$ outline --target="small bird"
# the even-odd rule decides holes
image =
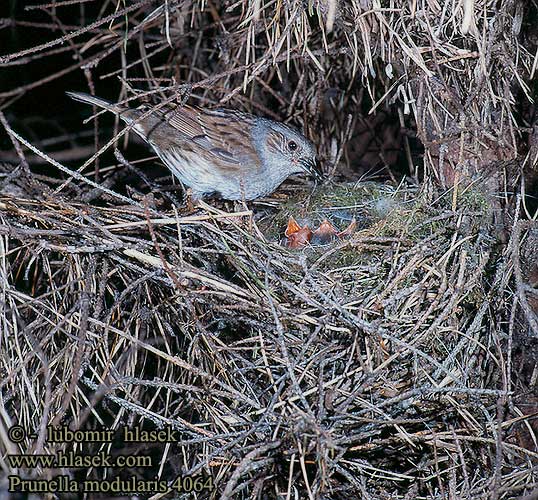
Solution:
[[[135,109],[114,104],[103,99],[79,92],[66,92],[71,98],[103,108],[117,115],[151,146],[170,171],[186,186],[191,189],[192,199],[199,199],[215,194],[227,200],[252,200],[271,193],[290,175],[304,172],[319,178],[320,174],[316,168],[316,153],[314,145],[297,130],[285,124],[246,113],[224,109],[204,109],[196,107],[167,104],[158,108],[143,105]]]

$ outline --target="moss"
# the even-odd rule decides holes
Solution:
[[[464,210],[480,212],[484,213],[484,214],[488,212],[490,208],[490,204],[484,192],[477,188],[471,188],[464,190],[460,193],[458,193],[457,204],[458,208]]]
[[[259,221],[259,226],[269,239],[278,240],[282,237],[290,217],[296,219],[302,226],[307,225],[311,228],[317,228],[324,219],[328,219],[339,230],[344,230],[352,220],[356,220],[358,229],[364,229],[381,219],[402,202],[401,196],[396,189],[388,185],[370,182],[365,183],[331,184],[319,186],[313,191],[302,191],[289,198],[279,206],[278,210]]]
[[[439,236],[453,229],[457,217],[463,212],[486,212],[488,208],[487,200],[479,190],[470,188],[462,192],[458,198],[457,213],[451,211],[452,198],[450,191],[433,198],[426,190],[418,191],[414,188],[405,186],[395,187],[385,184],[369,182],[357,184],[323,185],[313,191],[303,191],[287,199],[273,212],[268,214],[257,223],[267,238],[274,241],[282,241],[289,218],[293,216],[301,226],[308,225],[313,231],[326,218],[340,231],[344,230],[354,218],[358,227],[346,246],[346,239],[337,239],[327,245],[314,245],[291,252],[303,252],[309,264],[328,271],[339,268],[369,266],[383,261],[392,250],[396,241],[401,241],[406,247],[418,243],[435,234]],[[466,229],[468,233],[477,231],[478,227],[473,226]],[[473,218],[478,225],[482,219]]]

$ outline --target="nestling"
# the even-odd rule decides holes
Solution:
[[[228,200],[252,200],[271,193],[291,174],[306,173],[319,177],[316,167],[316,153],[314,145],[297,130],[285,124],[246,113],[223,109],[211,110],[188,106],[179,107],[173,104],[167,104],[149,113],[150,107],[142,106],[135,109],[113,104],[100,98],[77,92],[66,92],[71,98],[103,108],[116,114],[123,120],[152,147],[163,162],[184,185],[191,188],[193,198],[202,198],[215,193]]]

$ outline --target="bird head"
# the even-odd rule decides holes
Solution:
[[[275,164],[277,161],[281,166],[288,169],[288,174],[299,173],[304,172],[319,179],[321,178],[321,174],[317,167],[316,150],[312,142],[296,129],[283,123],[275,122],[267,120],[267,126],[265,140],[265,149],[269,157],[273,159]]]

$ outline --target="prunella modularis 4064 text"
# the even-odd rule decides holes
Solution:
[[[149,144],[168,168],[185,186],[190,187],[194,198],[215,194],[230,200],[251,200],[271,193],[290,175],[304,172],[319,177],[319,173],[316,169],[316,152],[313,144],[295,129],[285,124],[246,113],[223,109],[208,110],[195,107],[167,104],[148,114],[150,107],[144,106],[134,109],[113,104],[100,98],[77,92],[66,92],[71,98],[103,108],[115,113]]]

